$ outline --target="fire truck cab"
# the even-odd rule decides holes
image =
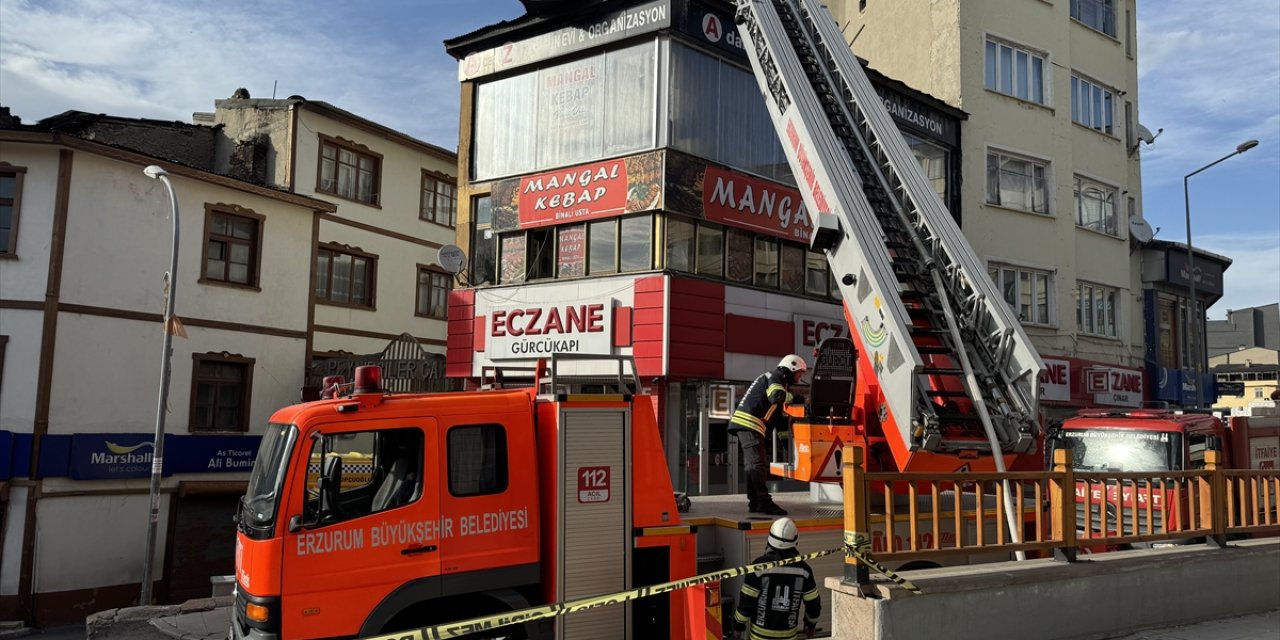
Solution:
[[[658,440],[655,413],[647,396],[620,394],[580,396],[537,395],[534,388],[433,394],[384,395],[375,367],[359,369],[351,396],[297,405],[280,410],[271,418],[238,517],[233,638],[322,638],[363,636],[449,622],[629,588],[636,582],[653,583],[694,574],[694,534],[680,520]],[[554,621],[541,621],[501,630],[505,637],[549,638],[560,624],[563,638],[590,638],[629,627],[631,637],[678,637],[682,599],[665,595],[634,606],[605,608]]]

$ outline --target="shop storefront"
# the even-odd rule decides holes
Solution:
[[[744,386],[791,352],[810,358],[819,339],[848,333],[838,293],[824,256],[807,248],[812,221],[802,202],[734,26],[730,3],[665,0],[558,17],[522,18],[489,27],[445,43],[459,62],[463,93],[458,242],[468,256],[467,285],[451,296],[446,374],[475,386],[494,368],[523,366],[552,353],[633,357],[642,384],[658,397],[659,419],[676,489],[697,495],[740,492],[736,447],[726,433],[727,420]],[[958,203],[959,111],[874,73],[872,79],[945,202]]]
[[[1074,416],[1080,408],[1114,408],[1118,410],[1141,408],[1150,399],[1146,375],[1141,370],[1081,359],[1045,356],[1043,360],[1046,368],[1040,378],[1042,412],[1050,422]]]
[[[1194,282],[1185,244],[1156,240],[1144,246],[1142,277],[1145,287],[1143,293],[1144,334],[1146,347],[1144,359],[1153,390],[1151,399],[1182,407],[1212,406],[1218,397],[1213,374],[1208,370],[1205,311],[1223,295],[1223,274],[1232,262],[1226,257],[1198,250],[1194,258]],[[1193,290],[1195,294],[1195,306],[1188,304]]]

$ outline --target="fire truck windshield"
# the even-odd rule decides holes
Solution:
[[[242,503],[241,524],[248,529],[270,529],[274,523],[285,468],[298,431],[295,426],[273,423],[268,425],[261,442],[249,481],[247,491]]]
[[[1072,468],[1078,471],[1104,471],[1137,472],[1175,470],[1181,467],[1181,434],[1167,432],[1121,428],[1094,427],[1086,429],[1067,429],[1061,432],[1061,439],[1054,446],[1072,450]]]

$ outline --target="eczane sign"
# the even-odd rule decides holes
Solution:
[[[553,354],[610,354],[612,349],[612,300],[566,304],[543,303],[518,306],[494,307],[486,323],[486,340],[488,356],[492,359],[533,359],[547,357]]]

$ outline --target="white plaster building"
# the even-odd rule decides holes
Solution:
[[[333,214],[333,204],[192,168],[213,154],[216,132],[214,128],[68,112],[31,126],[0,122],[0,347],[0,619],[23,619],[41,624],[81,621],[91,612],[133,604],[139,598],[161,354],[165,272],[169,266],[172,229],[169,198],[162,182],[143,176],[143,168],[154,163],[169,171],[177,196],[181,224],[175,305],[187,336],[173,339],[161,506],[155,563],[156,597],[164,602],[208,595],[210,566],[225,564],[235,551],[229,518],[270,413],[298,400],[309,345],[309,283],[317,216]],[[140,154],[124,148],[165,150]]]
[[[1138,86],[1135,32],[1136,0],[1066,0],[1015,2],[996,0],[944,0],[926,3],[873,0],[832,0],[826,3],[852,43],[853,51],[878,70],[966,112],[959,158],[962,190],[960,212],[963,232],[1021,317],[1032,340],[1058,378],[1046,381],[1044,401],[1050,412],[1069,401],[1093,401],[1079,380],[1084,370],[1114,367],[1141,376],[1143,361],[1143,289],[1137,251],[1131,251],[1130,221],[1141,217],[1142,205],[1138,130]],[[1136,406],[1145,393],[1129,394]]]
[[[318,384],[320,375],[344,372],[335,366],[351,355],[378,353],[404,332],[412,336],[429,352],[443,354],[446,341],[447,296],[453,280],[435,261],[438,247],[455,240],[457,154],[414,138],[325,103],[294,96],[287,99],[251,99],[241,90],[231,99],[217,100],[214,114],[196,114],[196,123],[218,123],[229,143],[221,146],[215,169],[281,189],[333,202],[338,210],[318,216],[314,233],[318,247],[314,273],[315,305],[308,323],[313,342],[309,350],[317,362],[310,384]],[[441,357],[429,373],[435,384],[443,383],[443,362]]]

